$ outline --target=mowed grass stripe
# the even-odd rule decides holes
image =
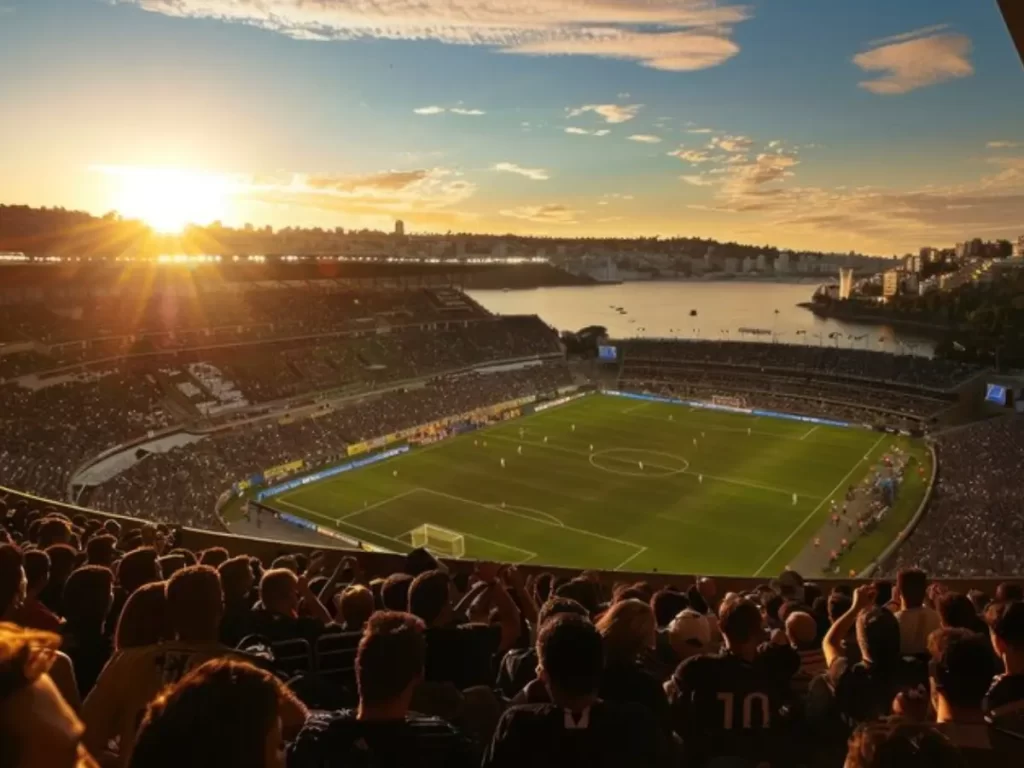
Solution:
[[[865,430],[822,427],[801,440],[795,439],[808,432],[808,424],[726,413],[691,411],[684,407],[655,403],[625,415],[622,410],[637,402],[610,396],[596,396],[413,451],[406,455],[297,489],[283,498],[330,521],[351,513],[338,530],[369,530],[389,541],[426,522],[467,534],[467,557],[498,557],[500,548],[481,539],[537,554],[534,563],[614,569],[628,559],[628,569],[750,575],[782,545],[779,560],[807,537],[793,530],[805,520],[820,513],[819,506],[879,437]],[[647,452],[644,475],[630,476],[600,469],[590,463],[589,444],[598,451],[613,448]],[[554,518],[570,527],[622,542],[629,546],[563,530],[549,523]],[[621,453],[607,467],[630,470],[635,453]],[[497,513],[492,507],[504,503],[508,510],[532,510],[522,515]],[[689,462],[684,472],[656,478],[670,469]],[[748,484],[717,482],[713,478],[731,478]],[[670,453],[679,459],[660,457],[654,452]],[[345,529],[349,520],[361,528]],[[794,506],[790,492],[799,494]]]

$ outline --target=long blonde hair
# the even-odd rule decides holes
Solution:
[[[656,629],[656,623],[654,613],[649,604],[637,599],[628,599],[613,604],[595,624],[604,641],[606,658],[611,661],[632,661],[644,650],[653,647]]]

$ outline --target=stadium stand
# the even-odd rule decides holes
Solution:
[[[1015,481],[1024,439],[1020,418],[984,422],[938,435],[935,448],[941,467],[931,508],[895,557],[892,581],[809,583],[791,570],[769,581],[585,572],[452,561],[443,564],[423,549],[404,556],[316,548],[222,534],[216,501],[238,479],[299,459],[309,468],[336,463],[348,446],[502,402],[558,392],[575,383],[552,331],[536,318],[493,318],[455,290],[387,291],[251,286],[234,294],[138,307],[96,302],[72,322],[41,307],[15,314],[3,333],[29,348],[1,355],[0,410],[0,487],[0,520],[0,764],[21,766],[86,765],[86,751],[112,766],[517,766],[707,766],[711,765],[838,766],[926,765],[1019,765],[1024,669],[1024,608],[1018,583],[954,579],[1021,572],[1024,533]],[[619,386],[706,400],[733,395],[754,406],[908,429],[920,427],[956,402],[954,388],[975,372],[961,365],[856,351],[739,343],[626,341]],[[107,449],[186,429],[201,439],[138,460],[87,490],[88,508],[62,504],[74,474]],[[140,332],[128,338],[103,337],[130,315]]]

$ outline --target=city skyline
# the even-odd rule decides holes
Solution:
[[[0,80],[7,119],[0,124],[0,143],[19,151],[0,154],[0,203],[58,206],[141,218],[159,231],[175,231],[186,223],[391,229],[396,218],[411,232],[446,231],[582,237],[685,236],[778,244],[799,249],[887,254],[974,237],[1015,238],[1024,227],[1024,73],[995,4],[948,0],[866,1],[845,9],[805,0],[745,3],[672,0],[563,3],[555,0],[512,0],[500,7],[435,0],[426,3],[272,0],[257,5],[217,0],[0,0],[0,70],[19,76]]]

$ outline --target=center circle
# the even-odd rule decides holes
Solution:
[[[616,447],[590,453],[589,460],[594,467],[613,474],[628,476],[657,478],[668,477],[683,473],[689,468],[689,462],[684,458],[671,453],[647,449]]]

